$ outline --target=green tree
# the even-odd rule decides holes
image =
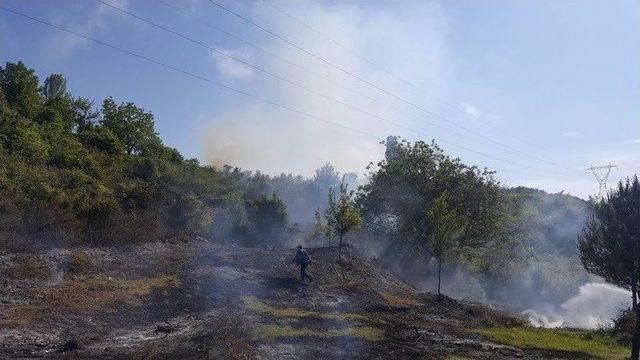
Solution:
[[[6,100],[9,105],[15,107],[18,112],[23,115],[28,117],[33,115],[42,102],[40,94],[38,90],[38,79],[33,69],[28,69],[22,62],[14,63],[7,62],[4,69],[0,67],[0,84]]]
[[[354,192],[348,190],[348,186],[344,183],[340,185],[337,199],[333,188],[330,187],[328,197],[329,201],[329,205],[325,212],[325,218],[329,236],[338,236],[338,262],[341,266],[343,276],[344,278],[344,267],[342,263],[342,254],[343,240],[347,233],[359,230],[362,225],[362,218],[358,210],[355,205],[354,196]]]
[[[249,201],[246,208],[251,232],[251,236],[254,243],[260,243],[283,244],[288,240],[288,230],[289,224],[286,206],[282,200],[274,193],[269,197],[262,195],[259,199]]]
[[[632,346],[632,360],[638,360],[640,351],[640,308],[637,304],[638,287],[640,283],[640,183],[636,175],[632,178],[619,182],[615,191],[610,192],[606,199],[594,204],[592,214],[579,238],[579,246],[580,258],[586,270],[591,273],[602,277],[608,282],[632,291],[632,304],[635,309],[636,321]]]
[[[118,105],[112,98],[104,100],[102,111],[103,117],[100,123],[113,132],[122,142],[128,154],[150,154],[158,150],[162,145],[161,141],[155,131],[153,115],[136,106],[131,102]]]
[[[365,229],[371,239],[384,239],[387,245],[382,256],[388,255],[396,259],[400,257],[404,263],[418,267],[420,260],[415,255],[416,244],[421,244],[431,231],[429,222],[425,214],[436,198],[445,192],[449,194],[449,204],[458,216],[461,227],[459,242],[461,249],[457,260],[462,264],[474,270],[487,269],[488,256],[496,246],[497,241],[516,241],[516,239],[504,236],[507,222],[510,217],[509,199],[493,176],[493,172],[464,164],[458,159],[448,157],[434,141],[430,144],[420,141],[413,143],[394,137],[389,137],[386,142],[387,148],[384,159],[377,164],[377,169],[371,173],[369,182],[361,188],[357,201],[364,219]]]
[[[125,147],[117,136],[109,129],[103,126],[98,126],[93,128],[89,128],[83,131],[78,134],[79,138],[83,144],[87,147],[95,150],[104,152],[110,155],[114,155],[123,154],[125,151]]]
[[[427,218],[430,224],[431,231],[428,237],[429,243],[425,244],[431,248],[430,253],[436,258],[438,270],[438,281],[437,290],[439,297],[441,294],[441,284],[442,264],[458,246],[456,239],[462,228],[456,212],[450,207],[448,192],[445,191],[435,199],[432,206],[427,212]]]
[[[45,98],[49,101],[62,97],[66,95],[66,86],[67,82],[65,78],[60,74],[50,74],[45,80],[42,92]]]

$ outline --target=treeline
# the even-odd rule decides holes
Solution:
[[[302,242],[311,245],[336,243],[325,236],[337,231],[325,231],[330,188],[336,193],[343,184],[356,191],[354,209],[362,219],[361,230],[343,239],[375,256],[408,279],[422,279],[434,273],[434,257],[448,273],[462,271],[489,279],[483,285],[508,282],[516,274],[527,276],[552,296],[568,286],[564,283],[555,283],[555,289],[549,289],[549,272],[573,273],[568,283],[583,276],[581,270],[558,269],[552,265],[566,259],[577,260],[575,236],[586,218],[586,202],[566,195],[550,194],[526,188],[507,189],[499,184],[491,171],[470,166],[446,155],[435,143],[411,142],[395,137],[387,138],[385,158],[372,167],[365,182],[353,174],[340,174],[329,164],[322,167],[310,178],[288,174],[272,176],[230,167],[216,168],[200,164],[196,159],[186,159],[175,149],[165,146],[155,130],[153,114],[131,103],[119,103],[110,97],[97,106],[92,101],[67,93],[65,77],[53,73],[41,83],[34,71],[19,63],[7,63],[0,72],[0,246],[19,248],[29,245],[116,244],[199,235],[219,241],[231,241],[246,245],[272,245],[287,246]],[[452,219],[449,235],[435,250],[433,234],[443,232],[435,219]],[[439,204],[439,213],[432,212],[434,203]],[[532,266],[547,271],[532,273]],[[494,293],[506,287],[496,285]]]
[[[364,228],[356,241],[361,244],[385,264],[411,282],[433,289],[437,282],[438,264],[443,261],[446,277],[444,284],[448,295],[502,303],[521,309],[543,305],[558,305],[575,293],[576,288],[591,279],[580,264],[577,248],[577,237],[587,218],[589,202],[566,194],[549,194],[540,190],[521,187],[507,188],[498,183],[493,172],[464,164],[458,159],[449,157],[435,143],[411,142],[395,137],[388,137],[385,157],[370,174],[369,181],[359,190],[358,203],[364,218]],[[443,224],[451,228],[444,245],[433,236],[443,232]],[[430,212],[445,207],[436,222]],[[452,225],[450,218],[456,219]]]
[[[189,235],[233,237],[250,244],[268,238],[275,242],[286,240],[292,231],[284,203],[273,192],[288,183],[299,183],[301,187],[314,187],[309,181],[285,176],[274,178],[230,168],[217,169],[199,164],[196,159],[186,159],[175,149],[165,146],[154,129],[153,115],[132,103],[118,103],[112,98],[105,99],[99,108],[87,99],[73,96],[66,91],[66,80],[62,75],[52,74],[41,83],[33,70],[18,61],[0,68],[0,246],[19,248],[29,245],[51,245],[89,243],[124,243]],[[326,182],[320,181],[316,193],[325,192]],[[326,172],[319,171],[319,181]]]

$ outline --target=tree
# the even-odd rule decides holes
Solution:
[[[50,74],[45,80],[44,85],[42,89],[43,94],[46,99],[50,101],[63,96],[66,94],[66,79],[60,74]]]
[[[117,155],[125,152],[124,146],[118,137],[109,129],[103,126],[98,126],[94,128],[89,128],[79,133],[79,138],[85,146],[112,155]]]
[[[460,247],[458,262],[470,269],[482,271],[491,268],[487,263],[492,249],[498,248],[497,242],[515,242],[517,238],[505,235],[508,222],[511,216],[510,200],[494,177],[492,171],[463,164],[459,159],[448,157],[434,141],[430,144],[420,141],[413,143],[391,136],[386,142],[385,158],[377,164],[377,169],[370,174],[369,182],[362,186],[357,202],[363,216],[368,239],[381,242],[383,248],[382,259],[389,258],[395,263],[402,262],[403,267],[421,267],[423,258],[415,256],[417,250],[422,253],[420,246],[431,231],[430,223],[425,215],[438,196],[447,191],[451,210],[457,214],[461,227],[458,240]]]
[[[41,103],[41,97],[38,90],[38,79],[33,69],[28,69],[22,62],[14,63],[7,62],[4,69],[0,68],[0,84],[6,100],[8,104],[15,107],[21,115],[28,116],[32,116]]]
[[[246,209],[249,221],[250,231],[250,235],[254,243],[259,243],[282,244],[287,240],[289,224],[287,210],[283,201],[274,193],[269,197],[262,195],[259,199],[247,201]]]
[[[429,241],[427,245],[431,247],[431,254],[436,258],[438,269],[438,287],[437,285],[438,296],[441,296],[441,271],[443,262],[444,262],[457,245],[455,241],[461,230],[461,226],[457,214],[449,205],[449,194],[445,191],[435,199],[432,206],[427,212],[427,218],[431,227],[431,232],[428,237]]]
[[[362,225],[362,218],[355,206],[355,202],[353,198],[354,192],[348,190],[348,186],[342,182],[339,189],[339,195],[337,200],[333,188],[330,188],[328,196],[329,200],[329,205],[325,213],[325,218],[329,235],[337,236],[339,240],[338,247],[338,262],[341,266],[342,274],[344,278],[344,269],[341,258],[343,242],[345,235],[349,233],[360,229]]]
[[[608,195],[606,199],[594,204],[592,213],[579,238],[579,250],[582,263],[587,271],[602,277],[609,283],[626,288],[632,292],[632,302],[635,312],[636,321],[632,345],[632,360],[638,360],[640,351],[640,308],[637,304],[638,287],[640,280],[640,183],[636,175],[631,179],[619,182],[617,188]]]
[[[103,117],[101,124],[118,136],[125,147],[128,154],[143,154],[150,153],[160,147],[162,143],[154,129],[154,122],[153,115],[136,106],[131,102],[118,105],[112,98],[104,100],[102,109]]]

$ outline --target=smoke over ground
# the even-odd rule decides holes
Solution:
[[[600,283],[589,283],[580,286],[578,294],[572,297],[560,305],[559,310],[551,309],[542,309],[536,310],[530,309],[523,312],[534,326],[547,327],[560,327],[595,328],[610,325],[612,319],[618,315],[620,311],[629,307],[631,295],[628,291],[611,285]]]
[[[215,165],[229,164],[247,169],[258,169],[268,174],[292,173],[312,176],[314,170],[329,161],[341,172],[363,172],[366,164],[379,158],[384,150],[377,139],[314,120],[276,108],[243,99],[243,103],[224,109],[210,121],[202,136],[203,151],[206,161]],[[352,4],[304,2],[293,6],[287,6],[287,10],[317,29],[403,78],[444,91],[448,72],[447,50],[445,46],[446,18],[437,3],[395,2],[371,7]],[[256,30],[256,34],[261,36],[260,45],[271,52],[331,80],[325,80],[256,50],[252,54],[252,63],[321,93],[367,111],[421,130],[424,125],[406,114],[406,106],[352,77],[276,39],[268,37]],[[405,130],[347,107],[254,71],[251,75],[241,78],[226,76],[233,84],[282,104],[319,117],[384,138],[389,134],[401,133]],[[390,91],[412,99],[406,86],[383,72],[287,18],[260,2],[251,4],[251,17],[275,32],[349,71]],[[430,101],[423,96],[419,99],[421,104],[431,106]],[[404,114],[392,108],[405,107]],[[386,105],[395,101],[392,107]]]
[[[450,269],[443,289],[451,296],[507,305],[518,311],[529,309],[548,317],[544,324],[554,324],[556,317],[575,326],[590,326],[606,316],[595,300],[567,304],[572,298],[597,298],[590,279],[576,260],[576,236],[586,217],[586,202],[560,194],[547,194],[530,189],[510,190],[524,192],[530,201],[520,229],[525,247],[531,247],[531,254],[522,265],[522,274],[506,281],[470,274],[458,269]],[[366,165],[383,157],[384,149],[375,139],[269,106],[242,99],[241,103],[221,109],[209,122],[202,135],[203,152],[207,163],[219,166],[227,164],[247,169],[258,169],[267,174],[293,173],[313,178],[313,171],[329,160],[340,173],[353,171],[361,175]],[[364,7],[354,4],[304,2],[285,9],[322,32],[411,82],[426,85],[440,95],[446,95],[452,60],[447,44],[448,26],[446,13],[435,3],[396,2]],[[319,92],[439,138],[440,132],[393,108],[406,107],[393,101],[355,79],[277,40],[255,31],[261,46],[278,55],[330,79],[324,80],[253,49],[249,58],[252,63]],[[413,141],[414,134],[312,94],[236,64],[230,64],[228,59],[213,58],[221,75],[234,85],[282,104],[333,122],[378,135],[399,134]],[[406,87],[369,64],[363,63],[340,47],[336,47],[258,1],[243,10],[259,23],[332,62],[420,105],[446,116],[442,108],[431,97],[408,93]],[[308,229],[312,224],[314,210],[324,207],[326,195],[314,181],[280,176],[265,187],[264,193],[276,192],[286,203],[290,219]],[[408,269],[403,275],[430,292],[435,282],[428,269]],[[357,246],[376,256],[389,244],[359,238]],[[473,105],[464,103],[464,110],[473,117],[482,112]],[[224,48],[228,53],[245,54],[247,49]],[[574,310],[577,305],[584,314],[581,319]],[[373,102],[353,92],[377,99]],[[294,181],[298,190],[291,191]],[[460,143],[466,138],[455,138]]]

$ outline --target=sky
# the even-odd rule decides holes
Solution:
[[[43,79],[52,72],[66,75],[70,93],[94,100],[97,107],[109,96],[120,102],[131,101],[155,114],[156,128],[165,144],[211,165],[229,164],[272,174],[293,173],[309,176],[324,163],[331,162],[338,170],[366,175],[366,166],[381,159],[385,151],[380,141],[393,134],[411,141],[434,139],[449,154],[469,164],[494,170],[504,186],[533,186],[553,193],[562,191],[585,198],[598,192],[597,181],[585,169],[591,165],[616,164],[608,184],[640,172],[640,2],[636,0],[495,1],[463,0],[441,1],[304,1],[282,0],[231,1],[187,0],[177,1],[103,0],[129,14],[97,1],[0,0],[2,6],[131,52],[127,54],[0,9],[0,63],[22,61]]]

